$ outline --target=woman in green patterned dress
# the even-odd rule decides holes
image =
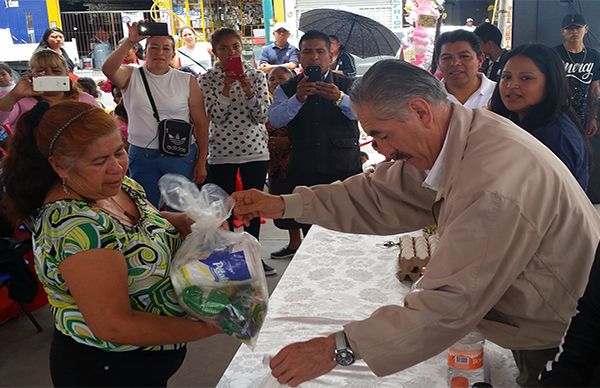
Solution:
[[[186,215],[158,211],[149,204],[140,185],[127,177],[128,157],[113,118],[101,109],[80,102],[63,102],[50,107],[45,103],[39,104],[20,118],[3,167],[4,203],[8,215],[16,222],[32,220],[36,271],[48,295],[56,327],[50,353],[51,374],[54,386],[165,386],[169,377],[177,371],[185,356],[185,343],[219,333],[219,329],[187,318],[178,304],[170,279],[171,258],[190,226]]]

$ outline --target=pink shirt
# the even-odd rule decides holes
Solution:
[[[21,114],[31,109],[37,104],[38,100],[32,97],[24,97],[17,102],[13,107],[12,111],[8,112],[0,111],[0,124],[7,124],[12,127],[13,127],[15,123]],[[83,92],[79,92],[79,101],[95,106],[99,106],[97,101],[90,94]]]

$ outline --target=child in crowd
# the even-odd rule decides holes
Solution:
[[[0,62],[0,96],[4,95],[14,88],[15,84],[13,82],[12,74],[12,70],[7,64]]]
[[[292,193],[293,187],[286,176],[286,172],[289,155],[289,142],[287,128],[275,128],[269,123],[267,123],[267,128],[269,135],[269,145],[270,159],[268,172],[269,182],[269,192],[276,195]],[[302,242],[300,227],[293,219],[278,219],[273,222],[280,229],[288,230],[289,238],[288,246],[270,254],[271,259],[291,259]],[[285,67],[281,66],[273,69],[268,76],[269,93],[271,98],[277,87],[286,82],[293,77],[292,71]]]
[[[107,109],[101,101],[101,94],[99,89],[97,85],[93,79],[88,77],[80,77],[77,81],[78,85],[87,93],[94,97],[100,106],[104,109]]]

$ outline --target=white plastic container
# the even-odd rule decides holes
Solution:
[[[485,381],[484,364],[484,338],[479,331],[473,330],[462,339],[453,345],[448,350],[448,386],[452,388],[470,388],[475,383]]]

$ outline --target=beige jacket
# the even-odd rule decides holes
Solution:
[[[510,349],[543,349],[557,346],[575,309],[577,299],[582,295],[600,236],[600,218],[571,173],[553,153],[526,132],[502,117],[482,109],[473,110],[453,104],[442,185],[437,194],[422,187],[422,174],[403,162],[381,164],[371,176],[358,175],[334,184],[298,188],[289,196],[284,196],[287,213],[283,216],[341,231],[375,234],[389,234],[413,230],[432,224],[435,216],[438,220],[440,243],[422,282],[423,291],[406,295],[405,306],[388,306],[377,309],[368,319],[347,324],[344,328],[351,344],[377,376],[392,374],[436,355],[477,326],[488,340]]]

